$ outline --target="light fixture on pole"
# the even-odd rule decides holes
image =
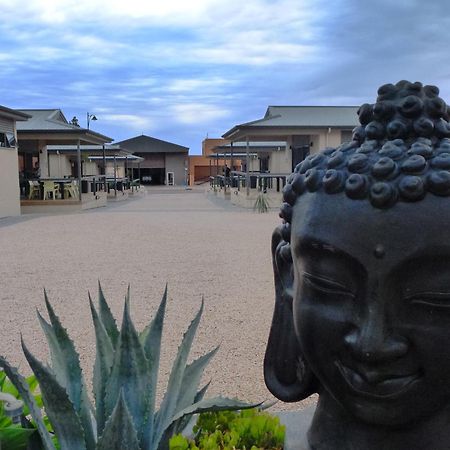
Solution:
[[[96,121],[98,120],[94,114],[89,114],[91,113],[87,112],[87,129],[90,129],[90,121]]]

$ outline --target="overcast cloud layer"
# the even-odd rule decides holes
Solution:
[[[445,100],[450,103],[450,63],[447,40],[450,18],[447,1],[385,0],[366,2],[351,0],[146,0],[26,0],[0,0],[0,63],[0,104],[13,108],[61,108],[69,120],[76,114],[82,126],[86,126],[86,111],[93,113],[99,118],[92,128],[117,140],[125,139],[142,133],[189,147],[191,154],[200,153],[202,140],[207,136],[218,137],[236,124],[262,118],[268,105],[356,105],[374,100],[379,85],[404,79],[438,85]]]

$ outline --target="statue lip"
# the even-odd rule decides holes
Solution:
[[[421,377],[419,370],[412,373],[389,372],[384,369],[375,370],[371,369],[362,369],[356,370],[345,365],[339,361],[335,361],[335,364],[345,381],[354,391],[363,396],[378,398],[392,399],[401,395],[406,391],[413,387]]]

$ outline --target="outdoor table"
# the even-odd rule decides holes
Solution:
[[[43,182],[46,181],[51,181],[59,185],[59,189],[61,196],[62,199],[64,199],[64,184],[66,184],[71,183],[77,179],[73,178],[41,178],[43,177],[39,178],[41,192],[40,193],[40,198],[44,199],[43,198]]]

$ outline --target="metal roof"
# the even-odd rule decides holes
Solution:
[[[78,135],[83,135],[83,141],[89,141],[89,137],[94,141],[111,142],[113,139],[107,136],[101,134],[69,123],[60,109],[25,109],[19,111],[30,116],[30,118],[25,122],[21,122],[17,124],[17,131],[21,134],[31,134],[42,133],[53,134],[62,133]]]
[[[17,121],[24,121],[28,120],[31,116],[22,112],[8,108],[4,106],[0,105],[0,116],[3,117]]]
[[[261,152],[279,150],[286,148],[286,141],[249,141],[249,150],[253,152]],[[214,147],[213,151],[216,153],[224,152],[225,153],[231,153],[232,150],[234,155],[235,154],[242,151],[246,149],[248,143],[241,141],[239,142],[234,142],[232,146],[230,142],[226,144]]]
[[[131,154],[123,149],[120,145],[80,145],[80,151],[83,153],[103,153],[103,147],[106,154],[119,154],[120,152],[124,153]],[[47,145],[47,151],[52,153],[58,151],[61,153],[77,153],[78,145]]]
[[[351,129],[358,125],[358,115],[357,117],[358,106],[269,106],[263,118],[253,121],[237,125],[221,136],[232,140],[234,135],[247,131],[252,132],[264,128],[273,128],[274,130],[278,128],[346,128]]]
[[[189,148],[176,144],[172,143],[148,136],[144,135],[137,136],[126,140],[115,143],[133,153],[188,153]]]

